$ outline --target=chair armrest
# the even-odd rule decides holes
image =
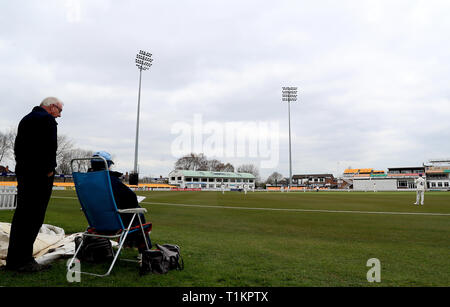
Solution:
[[[121,213],[146,213],[147,211],[147,209],[145,208],[131,208],[127,209],[118,209],[118,212]]]

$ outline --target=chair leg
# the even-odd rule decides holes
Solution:
[[[124,239],[119,239],[120,242],[119,247],[117,251],[114,256],[113,260],[108,270],[105,274],[99,274],[88,272],[80,271],[76,273],[80,273],[99,277],[104,277],[109,275],[113,269],[114,265],[117,260],[122,248],[129,231],[128,229],[122,236],[120,237]],[[71,270],[71,267],[77,255],[81,248],[83,241],[83,239],[71,260],[67,266],[67,270],[72,273],[76,271]]]
[[[149,245],[147,241],[147,236],[146,236],[144,228],[142,222],[140,215],[138,215],[138,219],[139,219],[140,226],[143,236],[147,249],[147,250],[151,250],[150,249]]]
[[[97,274],[86,272],[80,272],[82,273],[95,276],[102,277],[108,276],[111,272],[119,256],[125,242],[127,236],[129,232],[129,230],[134,219],[134,217],[133,217],[126,231],[120,236],[119,241],[119,245],[118,249],[108,270],[105,274]]]
[[[128,235],[129,229],[125,234],[123,239],[118,240],[120,241],[119,247],[116,253],[109,269],[105,275],[102,276],[106,276],[109,275],[113,268],[115,263],[116,262],[121,251],[127,235]]]
[[[117,251],[114,256],[113,260],[108,270],[105,274],[98,274],[87,272],[83,272],[81,271],[76,273],[80,273],[101,277],[108,276],[111,272],[117,260],[122,249],[126,239],[128,235],[132,224],[137,214],[139,216],[138,217],[142,233],[143,233],[144,239],[147,249],[149,249],[149,247],[143,226],[142,221],[140,217],[137,213],[135,213],[132,218],[130,222],[126,231],[120,236],[119,241],[119,246]],[[75,259],[81,248],[83,242],[83,238],[79,246],[71,260],[67,266],[67,270],[72,273],[72,272],[76,272],[71,269],[71,267]]]
[[[71,270],[71,267],[73,263],[76,258],[77,255],[81,248],[83,242],[83,238],[82,237],[81,242],[74,254],[74,255],[71,260],[67,266],[68,271],[72,273],[74,272],[76,272]]]

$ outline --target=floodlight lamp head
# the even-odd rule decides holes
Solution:
[[[297,87],[282,87],[282,101],[286,101],[289,102],[293,101],[297,101]]]
[[[152,63],[153,59],[151,59],[152,54],[143,50],[139,50],[139,53],[136,54],[136,57],[135,62],[137,67],[141,70],[148,70],[150,66],[152,66],[151,61]]]

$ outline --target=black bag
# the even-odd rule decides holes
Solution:
[[[181,255],[180,251],[180,247],[178,245],[166,244],[162,245],[156,244],[156,247],[162,251],[163,251],[165,259],[168,263],[169,270],[183,270],[184,268],[184,262]]]
[[[142,261],[140,269],[140,275],[144,275],[150,273],[160,274],[164,274],[171,270],[184,270],[184,263],[180,253],[180,248],[176,245],[166,244],[162,245],[156,244],[157,250],[147,250],[143,252],[142,257]]]
[[[76,257],[81,261],[93,263],[98,263],[112,260],[114,254],[111,243],[109,239],[100,237],[84,236],[84,238],[78,236],[74,239],[75,243],[75,252],[80,245],[82,240],[82,245]]]
[[[168,268],[165,264],[164,259],[164,255],[162,251],[160,250],[145,250],[142,254],[142,260],[139,272],[141,276],[149,273],[162,274],[166,273],[168,272]]]

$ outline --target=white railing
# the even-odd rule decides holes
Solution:
[[[12,210],[16,209],[17,203],[17,188],[15,187],[3,186],[4,187],[0,187],[0,210]]]

